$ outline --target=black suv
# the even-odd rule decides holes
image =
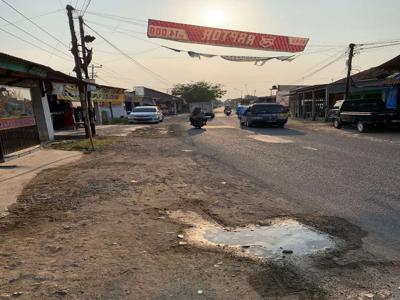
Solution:
[[[284,126],[288,120],[288,114],[289,110],[283,106],[279,104],[273,103],[255,103],[247,108],[247,109],[244,113],[240,115],[240,124],[251,127],[251,126],[259,124],[272,124],[277,125],[280,127]]]
[[[359,132],[366,132],[368,126],[387,125],[400,125],[400,111],[393,109],[387,109],[384,102],[380,99],[365,99],[361,100],[347,100],[342,103],[335,115],[331,117],[334,128],[341,128],[345,124],[352,124],[356,125]]]

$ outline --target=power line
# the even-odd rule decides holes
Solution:
[[[84,8],[87,1],[88,0],[84,0],[82,6],[81,5],[81,10],[82,12]]]
[[[143,20],[133,19],[131,18],[121,17],[109,14],[100,13],[89,11],[85,12],[88,14],[89,14],[104,18],[122,22],[129,23],[134,25],[143,27],[147,27],[147,21]]]
[[[101,80],[107,84],[111,86],[114,85],[112,83],[106,80],[99,76],[96,77]]]
[[[364,46],[373,45],[384,44],[388,44],[396,42],[400,42],[400,39],[398,38],[396,39],[388,40],[384,40],[369,42],[355,44],[358,46]]]
[[[69,54],[67,54],[61,51],[52,45],[44,41],[39,38],[38,38],[30,33],[24,29],[14,24],[13,24],[8,20],[0,16],[0,20],[1,19],[5,21],[9,24],[20,30],[31,37],[32,38],[47,46],[52,49],[65,55],[69,57]]]
[[[294,81],[293,82],[293,83],[303,80],[312,76],[319,72],[328,67],[342,58],[346,55],[346,53],[344,49],[341,50],[328,58],[318,63],[308,70],[300,75],[300,78]],[[325,64],[324,64],[327,61],[333,57],[335,57],[334,59]],[[325,65],[321,66],[323,64]],[[319,69],[314,69],[317,68]]]
[[[60,12],[64,10],[65,9],[59,9],[52,11],[48,12],[38,15],[28,18],[31,20],[45,16]],[[25,18],[23,19],[16,20],[11,22],[13,24],[20,23],[20,22],[25,20]],[[10,24],[2,24],[2,26],[7,26]]]
[[[91,4],[91,0],[89,0],[87,6],[86,4],[86,8],[83,10],[82,15],[83,17],[86,11],[90,5]]]
[[[371,49],[381,48],[385,47],[389,47],[393,46],[400,45],[400,41],[395,43],[389,44],[379,45],[375,46],[365,47],[361,47],[358,49],[359,51]]]
[[[171,82],[167,79],[160,75],[143,65],[127,54],[116,46],[111,42],[109,41],[103,36],[91,27],[86,23],[85,24],[86,26],[96,34],[100,37],[108,44],[119,52],[124,56],[130,60],[135,64],[144,70],[148,72],[161,81],[165,83],[171,84]]]
[[[86,18],[86,22],[87,21],[92,24],[96,24],[97,25],[105,28],[110,29],[110,25],[109,25],[102,23],[96,21],[90,20]],[[120,28],[120,30],[124,30],[129,32],[133,34],[143,34],[143,35],[147,34],[147,32],[141,31],[136,31],[124,28]]]
[[[331,61],[314,71],[309,74],[306,75],[302,77],[303,80],[312,76],[326,68],[333,64],[347,55],[346,54],[345,52],[344,54],[342,54],[338,57]]]
[[[10,4],[5,0],[0,0],[4,3],[20,15],[22,16],[31,23],[42,31],[44,32],[51,37],[57,41],[61,44],[68,48],[69,48],[69,45],[66,44],[60,40],[55,36],[39,25],[37,24],[27,17],[21,12]]]
[[[14,37],[15,38],[20,40],[34,47],[46,52],[50,54],[58,57],[64,60],[71,61],[71,60],[53,53],[46,49],[36,45],[8,31],[2,28],[0,28],[0,31],[2,31]]]

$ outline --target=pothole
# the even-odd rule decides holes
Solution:
[[[298,257],[316,254],[335,248],[336,244],[332,237],[326,234],[320,232],[293,219],[272,219],[269,226],[249,225],[245,227],[227,228],[215,223],[206,220],[196,213],[190,212],[187,213],[180,211],[170,213],[170,217],[183,223],[194,226],[186,230],[185,239],[190,243],[198,246],[209,247],[218,247],[241,256],[245,256],[263,259],[273,259],[282,258],[282,256],[294,256]]]

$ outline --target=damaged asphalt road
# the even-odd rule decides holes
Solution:
[[[352,141],[332,143],[320,132],[298,128],[287,129],[288,135],[279,138],[292,140],[284,145],[246,139],[247,135],[262,134],[272,129],[256,129],[250,133],[237,128],[235,120],[218,118],[205,131],[192,129],[178,117],[157,126],[139,129],[105,149],[85,156],[78,163],[41,172],[24,190],[17,203],[9,209],[10,215],[0,220],[0,299],[303,299],[362,299],[371,295],[399,299],[400,266],[396,257],[400,251],[390,231],[381,237],[389,244],[379,244],[371,226],[380,222],[379,216],[362,223],[362,212],[367,211],[363,204],[355,206],[359,196],[349,197],[354,191],[349,181],[346,192],[341,191],[335,207],[333,192],[343,188],[345,180],[340,177],[329,178],[338,153],[348,160],[345,144]],[[192,225],[170,217],[176,211],[192,212],[209,222],[227,229],[252,225],[268,226],[273,218],[291,218],[339,241],[333,249],[299,258],[289,252],[274,260],[262,260],[236,254],[223,247],[209,247],[192,243],[186,234]],[[380,200],[381,216],[387,216],[394,231],[399,225],[392,220],[399,213],[394,200],[382,203],[391,197],[384,185],[375,195],[387,195]],[[353,158],[365,157],[373,165],[377,157],[368,159],[364,140],[356,140],[353,148],[360,151]],[[367,185],[374,177],[368,176],[362,183],[354,183],[362,197],[367,192],[373,197],[373,188]],[[371,144],[372,150],[395,151],[393,147]],[[381,158],[388,174],[394,170]],[[299,167],[310,175],[296,178],[300,173]],[[380,224],[375,231],[383,230],[390,225]],[[342,177],[350,169],[341,166]],[[384,182],[391,183],[392,178],[379,178]],[[306,150],[303,146],[313,147],[318,151]],[[293,170],[292,175],[283,176],[288,170]],[[391,195],[399,195],[395,186]],[[356,178],[355,170],[347,176]],[[322,207],[322,194],[327,200]],[[362,163],[355,161],[355,169]],[[306,145],[300,144],[299,135]],[[325,158],[321,151],[328,151]]]

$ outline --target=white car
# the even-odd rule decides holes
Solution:
[[[164,118],[163,115],[162,111],[156,106],[138,106],[133,109],[133,111],[129,114],[128,118],[128,122],[131,123],[157,123],[162,122]]]

